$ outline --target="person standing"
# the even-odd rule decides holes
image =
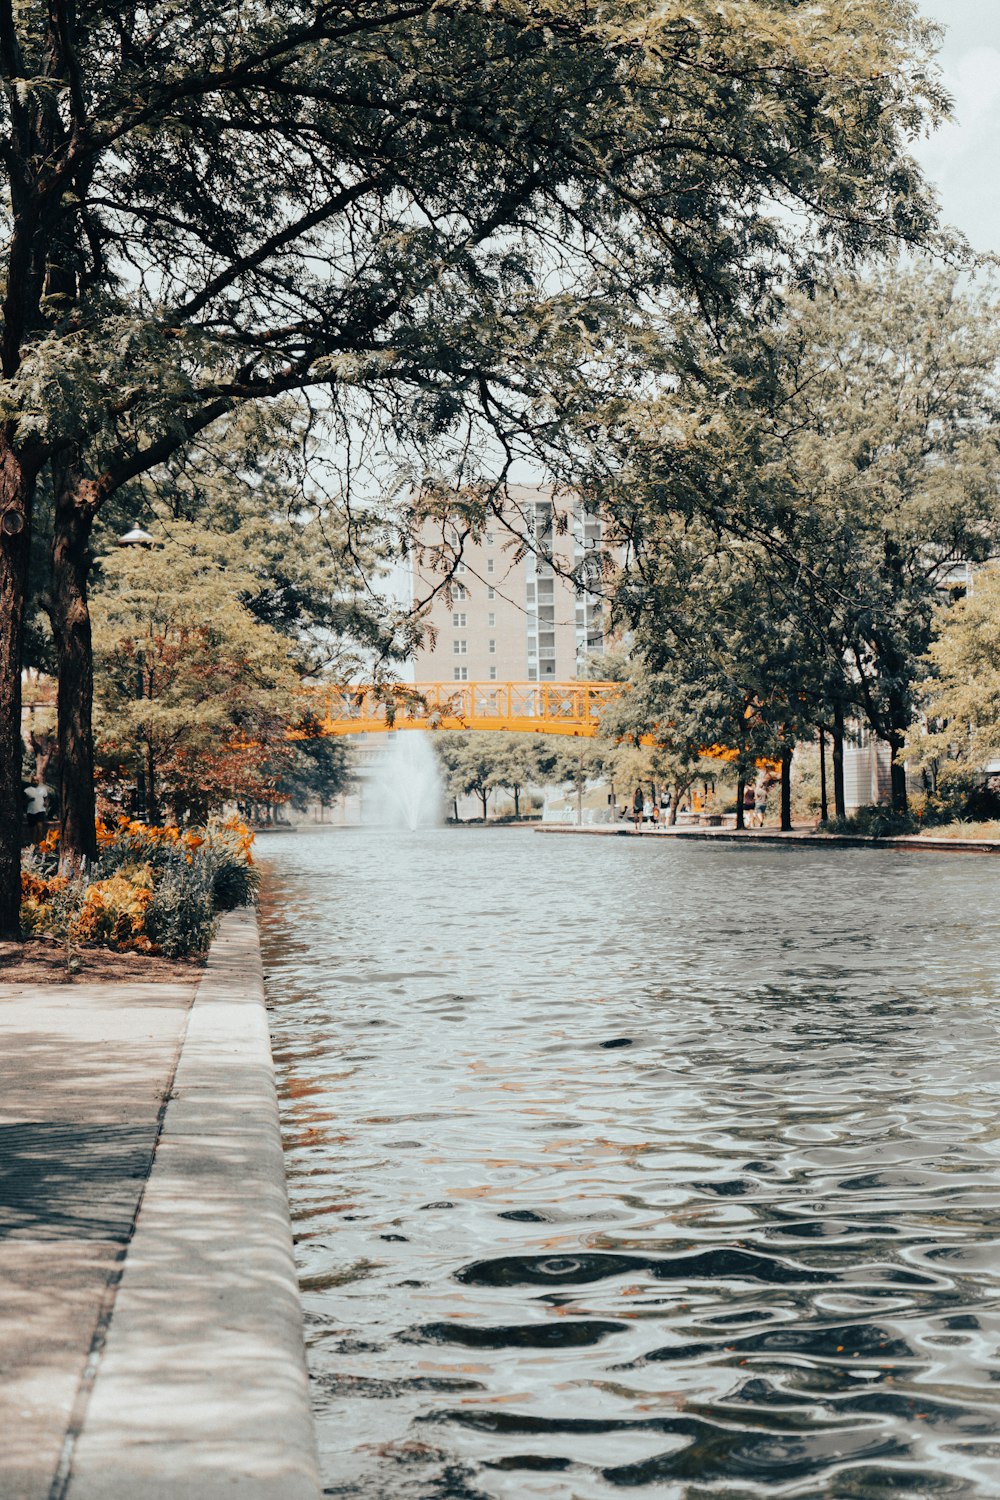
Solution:
[[[24,787],[25,805],[25,822],[30,843],[38,845],[45,836],[46,827],[49,787],[43,782],[34,783]]]

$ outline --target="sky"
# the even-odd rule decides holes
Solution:
[[[940,57],[945,85],[954,100],[954,123],[942,127],[935,135],[913,147],[919,161],[939,192],[944,220],[963,232],[976,251],[1000,253],[1000,0],[921,0],[922,13],[948,29]]]

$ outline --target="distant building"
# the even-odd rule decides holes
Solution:
[[[551,489],[509,485],[506,504],[476,542],[465,542],[448,595],[443,590],[433,597],[424,642],[414,656],[415,681],[555,681],[576,679],[587,655],[604,651],[606,615],[601,597],[573,581],[586,575],[596,587],[601,577],[601,518],[588,513],[582,503],[569,497],[554,499]],[[428,596],[442,580],[429,564],[414,563],[412,586],[415,601]],[[442,543],[441,524],[427,523],[420,538],[427,551]]]

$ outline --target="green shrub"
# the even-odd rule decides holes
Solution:
[[[148,938],[164,955],[171,958],[204,953],[208,948],[214,936],[218,923],[213,897],[213,876],[205,861],[196,861],[182,866],[169,865],[162,869],[154,884],[152,896],[146,912],[145,931]]]
[[[260,875],[250,856],[247,831],[240,826],[213,821],[206,827],[203,844],[197,852],[205,861],[212,874],[213,900],[217,911],[227,911],[254,904],[259,893]]]
[[[822,825],[823,831],[834,834],[849,835],[876,839],[913,834],[920,831],[920,824],[911,813],[901,814],[894,811],[889,807],[876,805],[859,808],[851,817],[831,819]]]
[[[25,852],[22,877],[22,923],[26,930],[84,946],[106,946],[161,953],[171,958],[205,953],[217,928],[217,914],[254,901],[259,888],[259,874],[252,862],[252,835],[240,823],[215,821],[203,830],[180,830],[174,827],[149,827],[123,819],[115,829],[98,824],[99,857],[85,878],[70,882],[57,874],[57,836],[51,836],[39,848]]]

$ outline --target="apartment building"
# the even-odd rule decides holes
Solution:
[[[434,596],[424,640],[413,661],[416,681],[562,681],[576,679],[586,656],[604,650],[605,611],[596,589],[600,582],[601,521],[575,499],[554,496],[550,489],[509,485],[504,506],[476,542],[464,541],[448,599],[443,591]],[[415,563],[412,582],[414,600],[427,597],[441,578],[426,564]],[[420,540],[429,550],[441,542],[441,528],[428,523]],[[573,580],[590,578],[592,590]]]

